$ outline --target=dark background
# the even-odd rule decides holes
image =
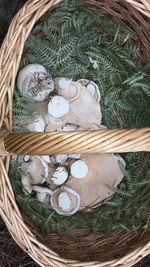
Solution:
[[[6,228],[4,223],[0,217],[0,267],[39,267],[31,258],[27,256],[27,254],[22,251],[11,237]],[[12,19],[15,14],[22,6],[26,1],[27,0],[0,0],[0,46],[7,32],[10,23]],[[134,266],[135,267],[150,267],[150,256],[149,256],[145,258],[141,261],[141,262]]]

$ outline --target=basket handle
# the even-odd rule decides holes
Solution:
[[[23,133],[8,133],[0,135],[0,155],[2,156],[14,154],[43,155],[57,154],[80,153],[120,153],[131,152],[146,151],[150,151],[150,128],[145,128],[141,129],[121,129],[103,129],[92,131],[85,131],[63,132],[36,133],[27,132]]]

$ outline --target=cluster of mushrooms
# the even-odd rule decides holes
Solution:
[[[21,179],[23,190],[26,195],[36,191],[36,198],[43,203],[50,203],[51,207],[59,214],[68,216],[74,214],[80,210],[89,210],[102,204],[105,200],[110,198],[114,194],[110,187],[116,187],[120,183],[124,175],[119,165],[120,160],[125,167],[125,162],[119,155],[109,154],[59,154],[61,155],[30,156],[26,155],[17,157],[23,173]],[[93,130],[106,127],[101,125],[102,116],[99,102],[101,97],[98,85],[92,81],[81,79],[75,82],[63,77],[53,79],[44,66],[37,64],[29,64],[19,71],[17,82],[17,87],[21,95],[27,97],[33,97],[35,101],[34,106],[34,110],[32,119],[24,122],[24,126],[30,131],[38,132],[61,131],[71,131],[88,129]]]

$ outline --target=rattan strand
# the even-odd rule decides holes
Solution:
[[[5,136],[3,145],[3,149],[5,146],[5,153],[16,154],[40,155],[72,153],[112,153],[116,152],[119,153],[143,151],[150,151],[150,128],[145,128],[141,129],[121,130],[114,129],[110,130],[83,131],[67,132],[36,133],[11,133]]]

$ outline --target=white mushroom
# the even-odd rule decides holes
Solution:
[[[26,175],[22,175],[21,177],[21,181],[23,189],[23,192],[27,195],[32,193],[32,187],[30,179],[30,177]]]
[[[57,87],[58,95],[62,96],[69,101],[73,101],[79,96],[80,92],[80,86],[79,88],[78,83],[72,81],[72,79],[70,80],[66,78],[58,78],[56,82],[56,78],[55,80],[55,84],[57,81]]]
[[[37,200],[43,203],[49,203],[50,201],[50,197],[47,193],[37,192],[36,195]]]
[[[31,180],[31,183],[34,184],[41,184],[45,182],[47,174],[45,162],[40,159],[40,157],[36,156],[32,156],[34,157],[31,157],[29,162],[25,162],[21,164],[21,167],[23,172],[28,174]],[[47,167],[48,169],[48,166]]]
[[[44,175],[45,178],[49,177],[48,176],[48,163],[41,157],[37,156],[38,160],[39,158],[43,166],[45,174]]]
[[[66,192],[62,192],[58,197],[58,206],[64,211],[69,211],[71,207],[71,199],[70,199],[68,194]]]
[[[79,210],[81,201],[80,199],[80,195],[74,190],[71,189],[71,188],[64,186],[62,186],[62,187],[56,190],[51,198],[51,204],[53,208],[58,214],[63,215],[69,216],[70,215],[74,214]]]
[[[91,95],[95,98],[96,102],[100,102],[101,97],[98,85],[94,82],[86,79],[81,79],[77,81],[87,88],[87,90],[89,93]]]
[[[71,124],[66,124],[56,130],[60,132],[66,131],[64,132],[72,131],[76,131],[78,127],[77,125],[73,124],[69,123]]]
[[[66,163],[68,158],[68,154],[59,154],[61,155],[56,155],[56,163],[57,163],[61,165],[67,164]]]
[[[52,196],[54,192],[48,188],[43,187],[34,185],[32,187],[33,191],[41,193],[47,193],[48,195]]]
[[[81,154],[70,154],[67,156],[71,159],[80,159],[81,158]]]
[[[60,96],[54,96],[54,98],[53,96],[49,102],[48,107],[49,121],[51,122],[56,121],[60,121],[65,120],[67,115],[68,115],[69,111],[69,105],[68,101],[64,98]]]
[[[65,183],[68,178],[68,172],[65,167],[61,166],[57,168],[54,173],[51,179],[54,184],[57,185],[61,185]]]
[[[71,174],[74,178],[81,179],[85,178],[88,174],[88,165],[82,160],[78,160],[74,162],[71,166]]]
[[[32,187],[33,191],[37,192],[36,193],[36,196],[39,201],[44,203],[48,203],[50,202],[50,198],[53,194],[53,191],[47,188],[42,187],[38,186],[34,186]]]
[[[29,122],[26,126],[27,129],[32,132],[44,132],[46,125],[45,120],[41,117],[43,116],[39,116],[37,117],[31,122]]]
[[[107,200],[114,195],[114,191],[110,189],[112,188],[116,188],[123,178],[124,174],[120,167],[118,163],[118,159],[111,154],[100,154],[97,153],[93,154],[84,154],[81,156],[81,160],[85,162],[88,166],[88,173],[85,179],[77,179],[72,175],[70,175],[68,181],[67,179],[66,186],[67,186],[78,192],[81,198],[81,204],[80,208],[82,211],[82,209],[86,210],[90,208],[91,207],[100,206],[103,202]],[[74,176],[79,176],[81,171],[78,167],[78,172],[76,168],[77,175]]]
[[[65,125],[66,121],[57,121],[59,122],[55,121],[52,121],[48,123],[45,129],[45,132],[50,132],[57,131],[57,129],[58,129],[64,125]]]
[[[47,155],[43,156],[40,157],[45,161],[45,162],[49,164],[50,162],[50,157]]]
[[[48,98],[50,93],[54,90],[54,82],[51,77],[51,76],[47,71],[44,66],[37,64],[30,64],[21,69],[18,75],[17,82],[17,87],[21,94],[26,97],[32,97],[36,100],[35,101],[39,102],[43,101]]]
[[[25,161],[23,162],[28,162],[30,160],[30,156],[29,155],[25,155],[23,159]]]
[[[91,128],[91,125],[95,125],[99,126],[101,122],[102,118],[102,116],[100,106],[95,100],[88,92],[86,88],[80,84],[77,86],[80,86],[80,93],[79,97],[74,100],[75,101],[70,102],[70,109],[69,116],[67,120],[67,123],[71,123],[83,127],[81,128],[87,129]]]

